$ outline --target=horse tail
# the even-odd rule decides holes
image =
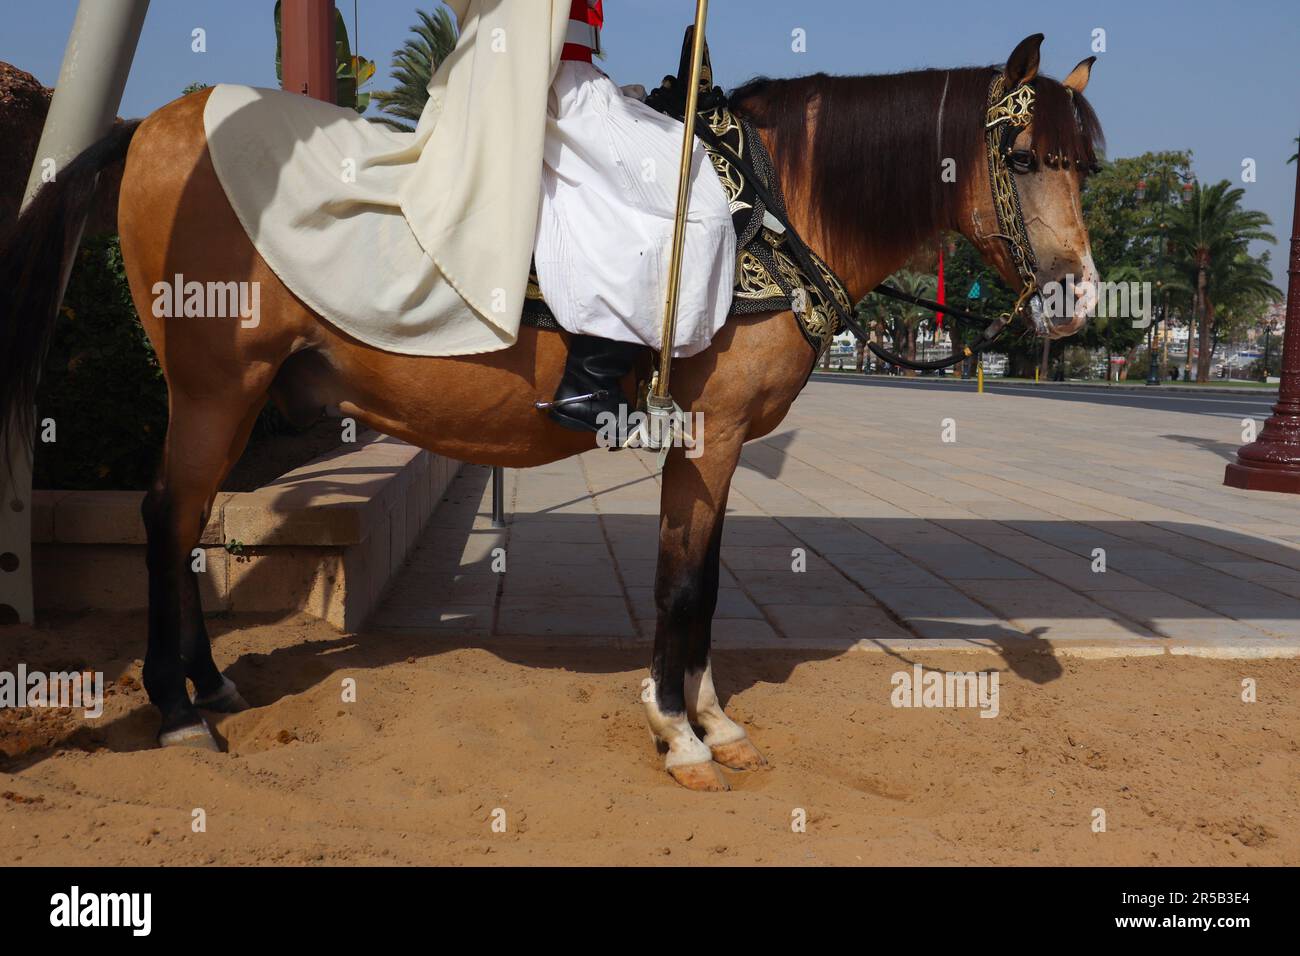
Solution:
[[[30,449],[33,435],[35,397],[39,376],[50,343],[66,282],[84,222],[94,200],[100,172],[123,160],[140,120],[118,124],[106,136],[86,149],[59,171],[55,179],[42,185],[0,246],[0,455],[11,468],[10,448]]]

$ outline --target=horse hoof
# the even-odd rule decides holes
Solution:
[[[203,697],[194,697],[192,702],[195,707],[219,713],[236,713],[249,709],[249,705],[239,693],[235,683],[223,675],[223,683],[221,688],[214,693]]]
[[[220,752],[220,748],[204,720],[200,722],[159,733],[158,744],[163,748],[176,747],[205,750],[212,752]]]
[[[738,771],[759,769],[767,765],[767,761],[746,736],[736,741],[716,746],[711,748],[712,757],[715,762],[729,769]]]
[[[681,765],[668,768],[669,772],[677,783],[690,790],[700,792],[722,792],[730,789],[717,766],[711,761]]]

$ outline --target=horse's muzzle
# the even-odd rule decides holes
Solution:
[[[1068,316],[1056,314],[1058,310],[1048,309],[1042,296],[1036,291],[1026,303],[1026,310],[1036,333],[1053,340],[1070,337],[1084,328],[1092,312],[1095,295],[1091,287],[1076,287],[1075,292],[1075,300]]]

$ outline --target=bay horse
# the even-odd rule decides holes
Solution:
[[[144,686],[161,716],[159,744],[218,748],[199,710],[230,711],[247,706],[213,661],[191,560],[219,485],[239,456],[268,397],[295,421],[331,406],[374,429],[454,459],[517,468],[541,465],[595,448],[597,436],[565,430],[533,407],[554,394],[566,357],[565,334],[523,327],[515,345],[497,352],[459,357],[421,357],[387,353],[356,341],[312,312],[282,284],[253,247],[227,201],[208,154],[202,120],[207,93],[200,90],[106,136],[43,187],[18,224],[14,243],[0,265],[0,420],[29,425],[37,375],[59,306],[58,297],[98,171],[126,156],[119,210],[121,249],[136,307],[167,380],[170,416],[160,467],[141,508],[148,535],[149,614]],[[1038,75],[1040,34],[1022,40],[1002,68],[960,68],[875,76],[756,80],[732,93],[732,109],[754,121],[776,165],[792,225],[837,273],[855,302],[945,229],[962,233],[1014,290],[1023,286],[997,223],[984,132],[989,87],[1000,72],[1008,90],[1030,83],[1037,94],[1032,123],[1015,134],[1016,179],[1039,286],[1071,276],[1096,279],[1079,194],[1101,138],[1096,117],[1082,96],[1093,59],[1080,63],[1063,83]],[[732,317],[704,353],[675,362],[672,383],[676,401],[707,421],[707,440],[696,458],[674,448],[663,470],[653,658],[642,696],[651,730],[677,783],[696,791],[727,788],[717,765],[743,771],[766,763],[741,726],[727,717],[715,692],[710,663],[711,622],[717,599],[720,549],[728,490],[744,444],[777,428],[806,381],[815,357],[790,312]],[[155,317],[152,289],[179,273],[188,281],[260,283],[261,323]],[[1046,332],[1054,338],[1074,333],[1087,321],[1082,300],[1052,317]]]

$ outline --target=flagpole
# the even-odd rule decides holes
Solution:
[[[697,0],[693,38],[691,66],[685,107],[683,144],[679,172],[676,212],[667,288],[662,325],[659,367],[648,403],[651,411],[671,409],[672,405],[668,392],[677,313],[694,150],[695,126],[698,106],[700,78],[705,47],[705,29],[709,0]]]

